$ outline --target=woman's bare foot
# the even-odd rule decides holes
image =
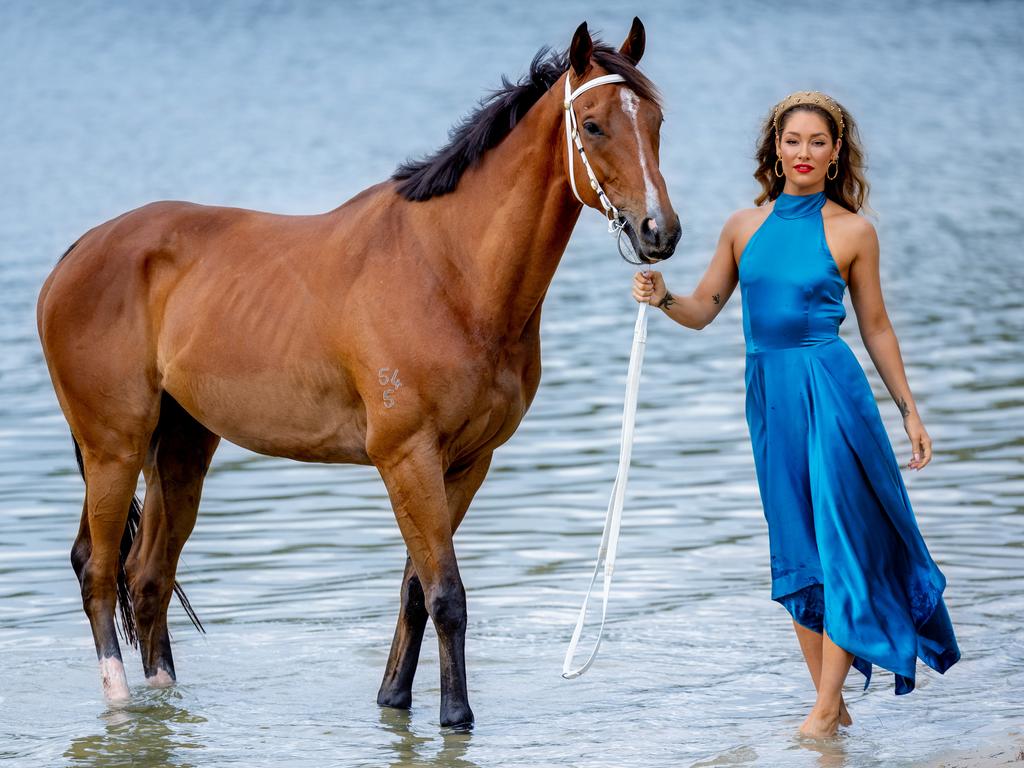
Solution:
[[[839,725],[842,726],[847,727],[852,726],[853,720],[846,706],[845,701],[841,695],[840,702]]]
[[[816,739],[830,738],[836,734],[840,721],[840,707],[829,710],[816,704],[800,728],[800,732],[803,736]]]

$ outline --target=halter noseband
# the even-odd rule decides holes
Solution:
[[[572,104],[577,97],[589,90],[600,85],[625,82],[625,78],[616,74],[603,75],[586,82],[572,92],[570,81],[571,72],[566,74],[564,103],[570,186],[574,195],[578,201],[585,204],[577,190],[574,171],[574,164],[570,146],[574,144],[589,178],[591,187],[597,195],[608,221],[609,233],[620,234],[624,222],[618,211],[611,203],[600,184],[589,162],[579,134],[576,116]]]

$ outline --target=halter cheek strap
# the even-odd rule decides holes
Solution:
[[[565,78],[565,99],[563,105],[565,112],[565,122],[570,186],[574,195],[578,201],[585,204],[576,187],[574,168],[571,146],[575,146],[589,179],[591,187],[595,192],[607,218],[610,233],[617,234],[621,232],[622,224],[619,212],[611,203],[600,184],[589,162],[579,133],[576,116],[572,104],[577,97],[589,90],[600,85],[626,82],[621,75],[612,74],[600,76],[582,84],[574,92],[571,88],[570,73]]]

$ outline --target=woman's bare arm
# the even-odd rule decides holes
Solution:
[[[851,234],[856,244],[856,254],[850,267],[849,282],[851,297],[863,342],[877,370],[903,417],[904,425],[911,442],[913,457],[909,464],[910,468],[921,469],[930,462],[932,455],[932,442],[922,423],[908,383],[898,341],[884,305],[879,276],[879,246],[876,231],[869,221],[861,218],[855,225],[855,229]]]
[[[716,318],[734,291],[738,281],[738,274],[734,252],[735,233],[738,229],[737,220],[740,214],[733,214],[724,226],[714,254],[708,267],[693,293],[689,295],[674,295],[668,289],[660,272],[649,270],[638,273],[634,276],[633,296],[639,302],[646,302],[663,310],[666,315],[681,325],[698,330],[704,328]]]

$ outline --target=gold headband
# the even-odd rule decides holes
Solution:
[[[838,139],[842,138],[844,130],[844,123],[842,111],[838,104],[830,97],[823,93],[815,91],[799,91],[791,94],[781,101],[775,108],[773,115],[773,121],[776,133],[780,131],[779,118],[790,108],[800,105],[809,105],[818,107],[825,110],[832,118],[838,130]]]

